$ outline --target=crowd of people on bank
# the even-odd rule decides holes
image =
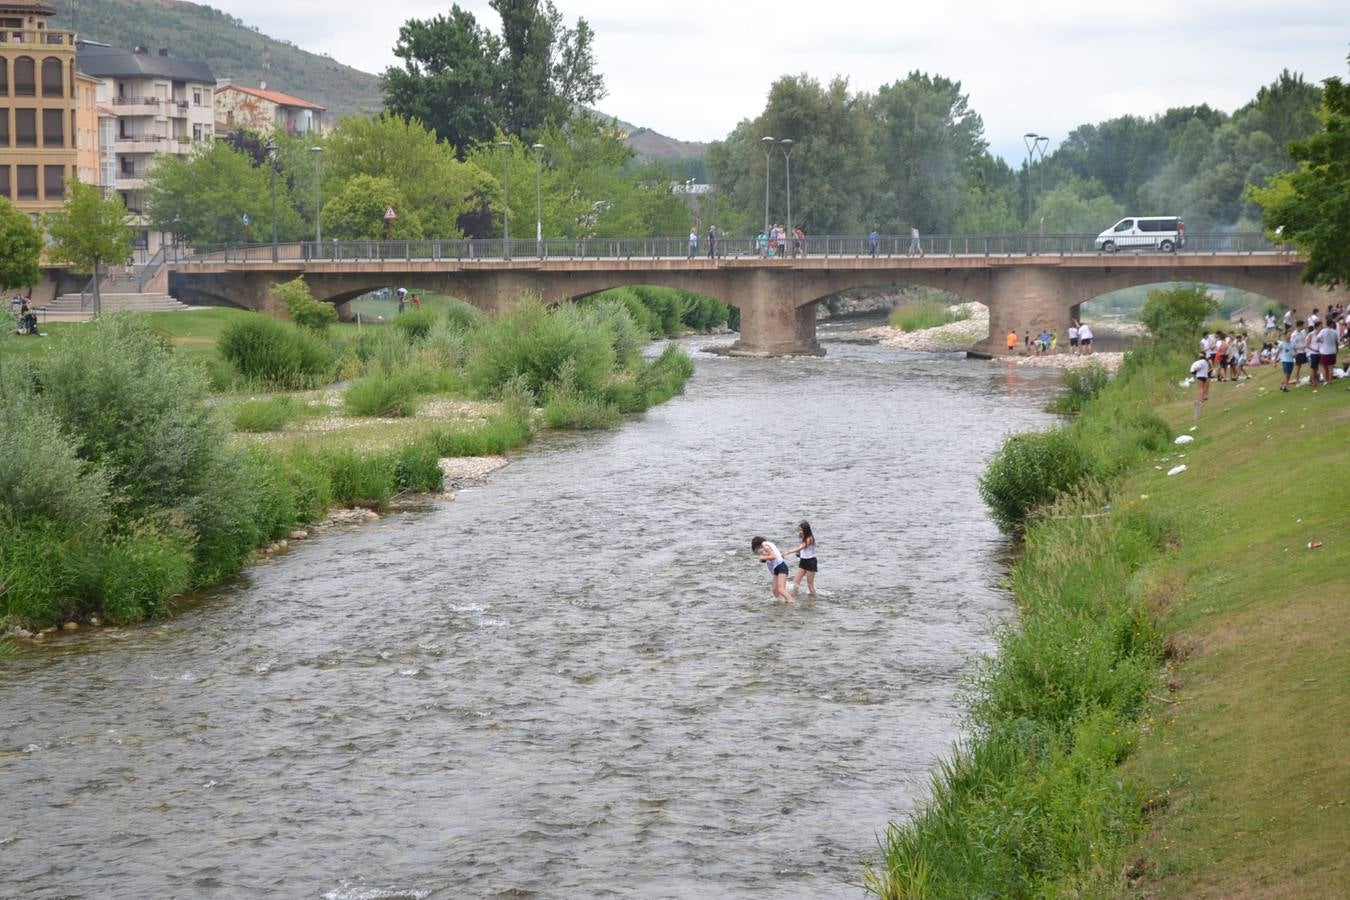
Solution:
[[[1024,354],[1037,356],[1058,354],[1062,348],[1057,330],[1043,329],[1033,337],[1029,330],[1025,331],[1021,339]],[[1068,345],[1066,352],[1071,355],[1091,355],[1093,351],[1094,334],[1090,326],[1074,318],[1068,327],[1066,336]],[[1019,338],[1015,330],[1009,332],[1005,340],[1008,354],[1015,355],[1018,351]]]
[[[1337,368],[1339,348],[1350,343],[1350,319],[1344,306],[1331,305],[1324,314],[1316,307],[1305,319],[1296,317],[1292,310],[1285,310],[1280,327],[1273,312],[1265,314],[1264,329],[1267,338],[1258,351],[1249,348],[1250,335],[1242,328],[1232,332],[1217,330],[1208,332],[1201,340],[1197,356],[1190,369],[1191,376],[1197,385],[1200,401],[1207,401],[1211,382],[1240,381],[1250,376],[1248,366],[1277,365],[1281,367],[1281,391],[1286,393],[1301,385],[1324,386],[1345,375],[1345,368]]]

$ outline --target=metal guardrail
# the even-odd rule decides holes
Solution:
[[[762,251],[755,237],[721,237],[711,248],[704,234],[692,253],[688,238],[622,238],[434,240],[341,240],[277,243],[275,262],[371,262],[626,259],[654,259],[708,258],[727,259],[860,258],[872,256],[889,259],[909,256],[984,257],[1114,255],[1098,247],[1098,235],[1081,234],[1050,235],[933,235],[919,238],[918,249],[912,250],[910,236],[879,235],[874,249],[867,235],[813,235]],[[1151,244],[1119,247],[1114,256],[1142,252],[1186,255],[1283,252],[1262,233],[1186,234],[1183,246],[1168,252]],[[273,263],[273,248],[270,243],[222,245],[172,246],[164,261],[177,266],[200,264]]]

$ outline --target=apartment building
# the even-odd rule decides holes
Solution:
[[[91,77],[77,69],[75,77],[74,116],[74,145],[77,153],[76,172],[79,181],[86,184],[102,185],[100,175],[99,116],[97,101],[97,90],[100,80]]]
[[[78,44],[77,64],[80,72],[95,82],[94,108],[99,121],[98,132],[100,185],[118,191],[126,204],[137,248],[152,253],[158,250],[161,236],[149,230],[143,199],[146,176],[153,166],[156,154],[188,156],[199,143],[214,139],[213,75],[205,63],[174,58],[164,48],[152,53],[145,48],[125,50],[82,40]]]
[[[76,175],[77,151],[74,141],[76,48],[72,32],[47,27],[56,8],[39,0],[0,0],[0,194],[36,219],[39,215],[60,209],[65,201],[67,182]]]
[[[323,134],[325,107],[279,91],[269,90],[265,81],[257,89],[223,81],[217,85],[214,97],[216,126],[219,132],[226,133],[240,127],[266,136],[278,131],[298,135],[314,133]]]

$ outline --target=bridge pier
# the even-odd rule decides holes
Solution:
[[[730,351],[731,355],[754,356],[825,355],[816,338],[815,303],[797,304],[799,289],[798,279],[792,274],[763,269],[747,269],[735,282],[735,294],[740,312],[740,339],[735,342]]]

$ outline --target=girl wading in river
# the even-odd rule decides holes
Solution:
[[[799,555],[799,564],[793,579],[792,592],[794,596],[798,594],[801,581],[805,579],[810,597],[815,597],[814,578],[818,568],[816,553],[816,542],[809,522],[804,520],[799,523],[798,530],[800,544],[787,552],[786,556],[795,553]]]
[[[751,551],[757,554],[759,560],[765,562],[773,580],[773,597],[782,599],[787,603],[793,603],[794,599],[792,595],[787,589],[786,585],[789,568],[775,544],[759,536],[754,536],[751,542]]]

